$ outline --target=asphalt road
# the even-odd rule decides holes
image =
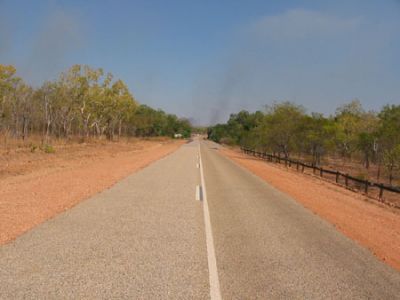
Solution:
[[[371,253],[336,231],[334,227],[305,209],[293,200],[218,153],[216,144],[201,141],[201,165],[199,165],[199,143],[195,141],[182,147],[176,152],[123,180],[110,189],[103,192],[30,231],[11,243],[0,247],[0,299],[209,299],[211,294],[213,298],[234,299],[400,299],[400,273],[377,260]],[[202,201],[196,200],[196,186],[202,186]]]

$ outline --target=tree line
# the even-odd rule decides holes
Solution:
[[[388,176],[391,185],[395,173],[400,171],[400,105],[386,105],[379,112],[365,111],[359,100],[354,100],[349,103],[339,107],[334,115],[327,117],[319,113],[307,113],[304,107],[288,102],[275,103],[266,107],[265,111],[257,111],[253,113],[242,111],[236,114],[231,114],[226,124],[218,124],[208,128],[208,138],[217,142],[238,145],[264,152],[269,152],[287,158],[292,156],[309,160],[315,165],[320,165],[324,156],[340,157],[344,162],[355,158],[361,160],[367,170],[371,163],[378,165],[377,180],[381,175],[381,166],[383,166]]]
[[[66,138],[77,135],[84,139],[88,137],[106,137],[111,140],[122,135],[147,137],[154,136],[172,136],[178,133],[185,137],[189,137],[191,133],[191,125],[189,121],[139,103],[135,99],[124,82],[119,79],[114,80],[113,74],[104,72],[102,68],[97,69],[87,66],[75,65],[61,74],[56,80],[46,82],[37,88],[30,86],[17,76],[15,66],[0,64],[0,133],[10,135],[16,138],[26,139],[31,134],[41,134],[44,138],[55,137]]]

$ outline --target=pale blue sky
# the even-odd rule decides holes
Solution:
[[[102,67],[127,83],[138,101],[176,114],[194,119],[203,124],[225,121],[229,114],[241,109],[256,110],[274,101],[289,100],[305,106],[308,110],[332,114],[337,106],[358,97],[367,109],[379,109],[384,103],[400,103],[400,0],[275,1],[255,0],[201,0],[94,1],[42,1],[0,0],[0,63],[16,65],[19,73],[27,82],[36,85],[53,78],[73,64],[88,64],[94,67]]]

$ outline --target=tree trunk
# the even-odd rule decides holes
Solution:
[[[381,163],[382,162],[378,161],[378,165],[377,176],[377,180],[379,183],[380,178],[381,168]]]
[[[120,139],[122,132],[122,120],[119,120],[118,136],[118,139]]]
[[[367,152],[365,152],[365,165],[366,169],[369,169],[370,164],[369,159],[369,153]]]
[[[390,165],[389,170],[389,184],[392,185],[393,177],[393,165]]]

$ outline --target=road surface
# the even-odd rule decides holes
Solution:
[[[194,141],[183,146],[179,150],[121,181],[116,185],[28,232],[9,244],[0,247],[0,299],[211,299],[350,299],[400,299],[400,273],[377,260],[371,253],[336,231],[334,227],[307,210],[293,200],[218,153],[218,145],[205,141]]]

